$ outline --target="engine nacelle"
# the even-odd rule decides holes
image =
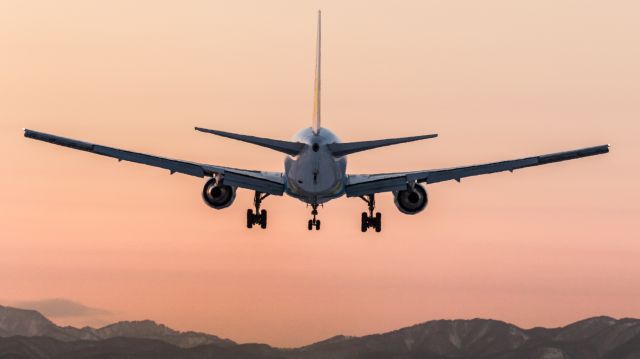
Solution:
[[[221,209],[225,208],[229,206],[234,202],[236,194],[236,188],[224,184],[218,186],[215,177],[206,182],[203,189],[202,196],[205,203],[209,206],[215,209]]]
[[[415,184],[413,191],[408,189],[399,191],[394,191],[394,202],[396,206],[402,213],[412,215],[416,214],[420,212],[425,209],[428,203],[428,198],[426,190],[419,184]]]

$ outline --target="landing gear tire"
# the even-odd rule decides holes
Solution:
[[[309,231],[314,230],[312,229],[319,230],[320,230],[321,223],[320,220],[309,219],[307,227]]]
[[[381,224],[382,214],[379,212],[377,212],[375,218],[375,222],[374,227],[376,232],[381,232]]]
[[[263,229],[267,229],[267,211],[263,209],[260,211],[261,202],[270,195],[255,191],[254,200],[255,212],[251,209],[247,209],[247,228],[251,228],[255,225],[259,225]]]
[[[315,227],[315,230],[320,230],[320,220],[316,219],[316,217],[318,213],[317,208],[318,208],[318,204],[317,203],[313,203],[311,204],[312,208],[312,212],[311,213],[313,217],[311,217],[313,218],[308,220],[308,224],[307,227],[309,231],[313,230]]]
[[[247,212],[247,228],[251,229],[253,227],[254,221],[254,216],[253,211],[252,209],[248,209]]]
[[[267,211],[265,210],[261,210],[260,219],[260,225],[262,229],[266,229],[267,227]]]
[[[373,228],[377,232],[381,232],[382,226],[382,215],[380,212],[376,212],[374,217],[375,201],[374,194],[370,194],[359,197],[368,203],[368,212],[362,212],[361,217],[361,231],[366,232],[369,228]]]

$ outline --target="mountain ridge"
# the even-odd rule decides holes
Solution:
[[[616,319],[605,316],[591,317],[562,327],[552,328],[537,327],[525,329],[503,321],[477,318],[468,320],[434,320],[386,332],[358,337],[339,335],[311,344],[295,348],[277,348],[265,344],[251,343],[241,344],[209,334],[188,331],[180,332],[150,320],[117,322],[97,329],[89,327],[79,328],[58,326],[36,311],[0,306],[0,357],[32,359],[82,358],[96,356],[115,358],[193,358],[301,359],[384,358],[470,359],[640,359],[640,320],[631,318]]]
[[[177,331],[151,320],[129,321],[122,321],[97,328],[86,326],[82,328],[77,328],[70,326],[58,326],[41,314],[34,310],[14,308],[0,305],[0,337],[18,336],[29,337],[46,337],[63,341],[92,340],[96,341],[120,337],[125,337],[141,339],[153,339],[163,341],[184,348],[188,348],[202,345],[213,344],[224,347],[237,344],[229,339],[223,339],[214,335],[190,331],[183,332]]]

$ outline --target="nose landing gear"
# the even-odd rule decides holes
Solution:
[[[262,229],[266,229],[267,225],[267,210],[260,210],[261,202],[271,194],[264,194],[260,192],[256,191],[254,197],[255,214],[252,209],[247,209],[247,228],[252,228],[254,224],[259,225]]]
[[[320,230],[320,227],[321,223],[319,219],[315,219],[318,213],[317,209],[319,204],[315,203],[313,204],[312,205],[312,210],[311,215],[312,213],[313,218],[308,220],[308,226],[307,226],[309,231],[313,230],[315,228],[316,230]]]
[[[374,228],[376,232],[381,232],[381,224],[382,214],[379,212],[375,213],[374,217],[375,203],[375,194],[370,194],[359,197],[368,203],[368,212],[362,212],[361,217],[361,231],[366,232],[368,228]]]

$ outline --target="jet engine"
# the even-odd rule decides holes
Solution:
[[[229,206],[234,202],[236,194],[236,188],[226,185],[217,185],[217,180],[213,178],[206,182],[203,189],[202,196],[205,203],[209,206],[215,209],[221,209],[225,208]]]
[[[402,213],[412,215],[416,214],[420,212],[425,209],[428,203],[428,198],[426,190],[419,184],[415,184],[413,190],[410,189],[398,191],[394,191],[394,202],[396,206]]]

